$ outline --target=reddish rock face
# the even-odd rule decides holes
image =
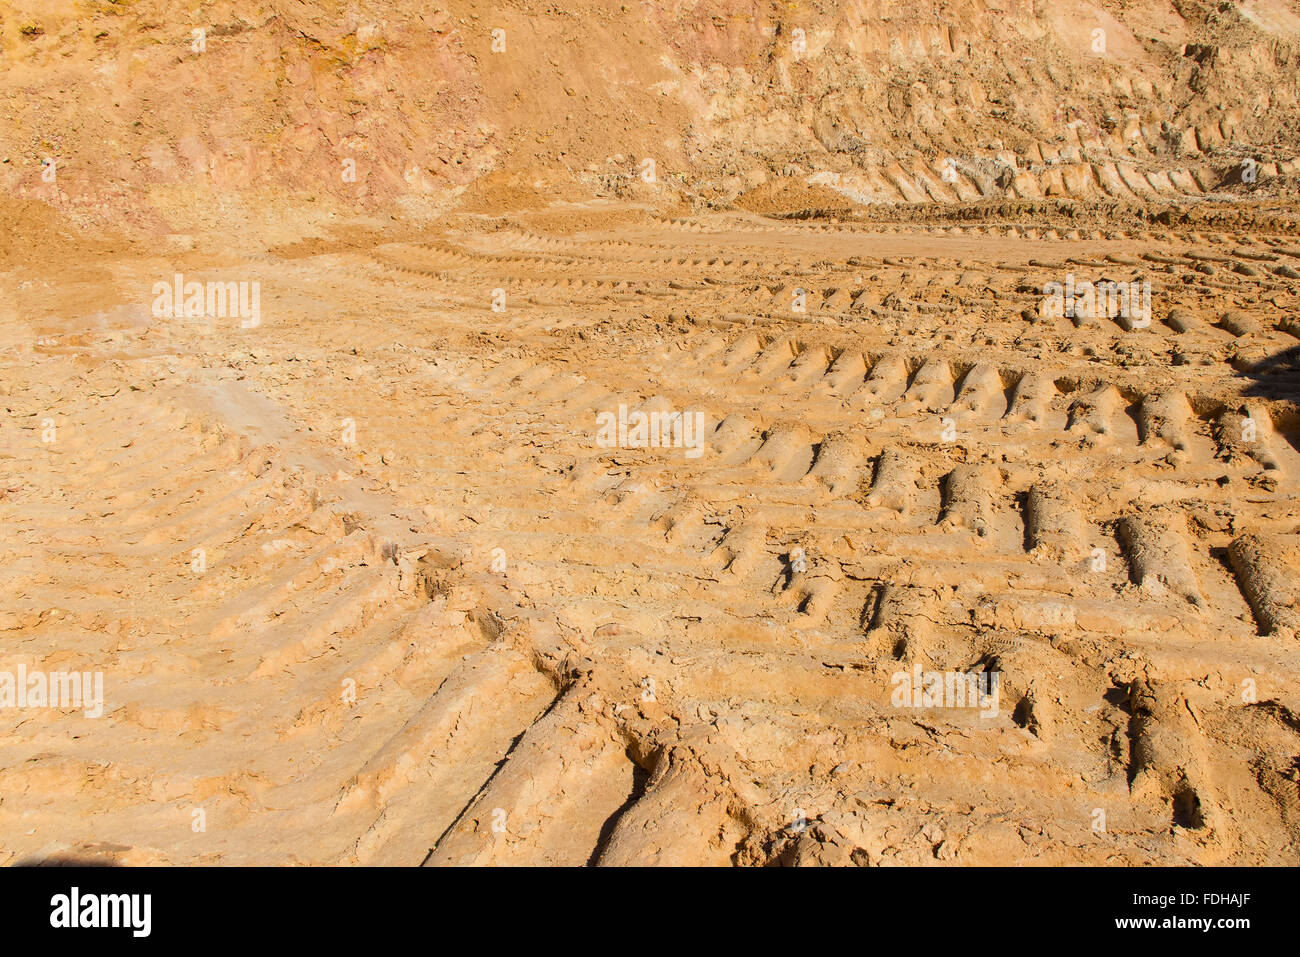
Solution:
[[[201,23],[180,0],[148,0],[120,5],[20,1],[1,29],[8,95],[0,132],[10,162],[0,165],[0,185],[12,196],[50,201],[75,220],[169,230],[200,226],[217,211],[252,223],[259,217],[230,210],[232,197],[280,206],[308,219],[357,211],[428,215],[448,207],[467,185],[489,193],[503,182],[581,197],[604,195],[673,201],[693,195],[730,202],[793,168],[856,202],[952,202],[982,198],[1118,200],[1198,196],[1258,144],[1278,143],[1298,121],[1294,63],[1279,61],[1273,48],[1297,30],[1296,18],[1279,5],[1253,5],[1248,12],[1207,22],[1179,18],[1164,4],[959,3],[904,11],[883,0],[787,6],[745,1],[560,4],[542,13],[508,4],[490,14],[465,1],[437,11],[415,2],[270,5],[242,0],[207,7]],[[661,175],[652,183],[617,184],[652,157]],[[1276,157],[1255,155],[1263,180],[1277,178]],[[56,182],[41,178],[47,158],[59,167]]]

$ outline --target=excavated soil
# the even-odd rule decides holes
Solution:
[[[0,863],[232,864],[1293,864],[1300,858],[1300,233],[1296,195],[1297,4],[956,4],[945,14],[886,17],[879,5],[654,4],[417,13],[414,4],[205,3],[210,55],[188,52],[191,4],[17,3],[2,21],[8,97],[0,196],[0,669],[102,673],[103,709],[0,707]],[[259,315],[158,315],[154,284],[258,283]],[[1052,283],[1149,283],[1150,319],[1050,309]],[[603,441],[602,423],[621,413],[700,413],[699,447]],[[899,699],[899,675],[996,675],[993,702]],[[488,28],[501,21],[518,53],[506,75],[491,69]],[[1117,59],[1085,70],[1091,24],[1104,23]],[[337,143],[372,158],[358,184],[338,181]],[[153,97],[190,103],[195,128],[169,132]],[[44,150],[68,157],[56,185],[40,179]],[[207,55],[225,58],[206,87],[195,76]],[[797,24],[807,24],[807,51],[784,54]]]

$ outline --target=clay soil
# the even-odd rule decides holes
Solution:
[[[66,1],[0,4],[0,670],[102,673],[103,715],[77,707],[0,707],[0,863],[343,864],[1293,865],[1300,862],[1300,123],[1300,4],[954,3],[902,14],[880,4],[653,3],[468,6]],[[256,283],[259,314],[159,314],[155,283]],[[620,411],[699,414],[698,447],[602,441],[601,422]],[[1067,281],[1147,284],[1150,314],[1060,314],[1050,292]],[[996,675],[994,701],[899,700],[900,674]]]

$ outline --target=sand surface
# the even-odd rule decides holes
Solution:
[[[88,861],[128,864],[1296,864],[1300,859],[1300,241],[1296,197],[1296,3],[1246,3],[1237,17],[1158,4],[958,5],[942,26],[860,4],[790,13],[756,3],[597,5],[589,19],[512,4],[500,13],[520,51],[505,74],[490,65],[489,13],[416,11],[414,4],[211,4],[209,54],[186,53],[190,4],[132,4],[18,4],[4,20],[7,165],[0,165],[0,668],[102,674],[103,715],[69,707],[0,708],[0,863]],[[159,315],[155,283],[256,283],[258,315]],[[1109,280],[1147,290],[1149,314],[1058,314],[1051,285]],[[933,674],[985,676],[979,700],[899,692]],[[1092,18],[1107,25],[1118,64],[1063,52]],[[689,426],[677,442],[638,442],[634,423],[651,412]],[[362,180],[338,182],[338,150],[356,147]],[[789,57],[787,36],[807,22],[812,53]],[[56,184],[40,179],[45,150],[67,158]],[[189,103],[195,127],[165,127]],[[636,157],[661,158],[649,180]]]

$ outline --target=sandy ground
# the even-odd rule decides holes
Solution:
[[[1300,7],[1296,0],[949,0],[939,3],[719,0],[420,2],[414,0],[9,0],[0,19],[0,863],[441,864],[1291,864],[1300,858]],[[1134,293],[1116,308],[1073,294],[1108,281]]]
[[[94,720],[71,708],[4,712],[0,822],[8,861],[403,863],[1296,863],[1300,732],[1296,601],[1300,519],[1295,318],[1300,247],[1288,236],[1086,230],[1067,240],[1050,227],[782,223],[743,213],[674,220],[631,211],[620,228],[546,232],[527,218],[463,218],[420,240],[240,263],[234,273],[262,283],[260,324],[219,317],[157,318],[141,303],[5,326],[4,663],[104,673],[104,716]],[[1042,287],[1067,275],[1152,282],[1152,323],[1042,315]],[[704,413],[699,448],[601,446],[597,416],[620,408]],[[896,698],[899,672],[997,672],[996,698],[979,707]],[[59,282],[85,304],[171,273],[158,259],[109,256]],[[228,278],[228,267],[184,268],[187,281]]]

